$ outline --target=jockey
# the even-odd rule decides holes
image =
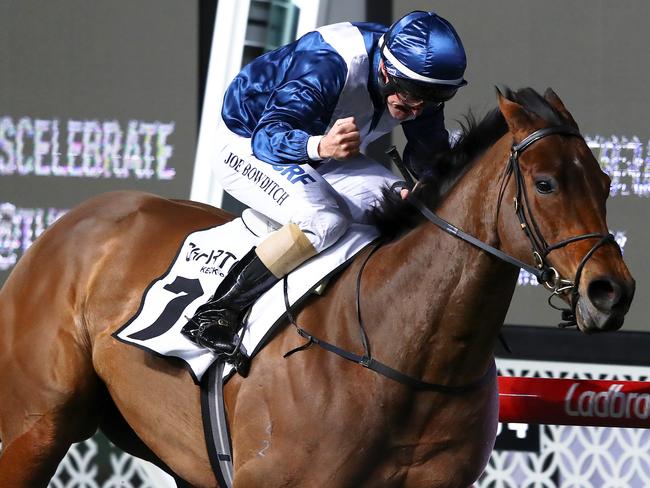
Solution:
[[[220,150],[215,169],[222,188],[235,198],[278,223],[280,227],[233,265],[209,302],[201,306],[183,330],[186,337],[221,354],[233,355],[245,312],[261,294],[306,260],[335,243],[353,222],[364,223],[368,212],[380,199],[382,188],[393,184],[399,179],[380,164],[363,155],[369,143],[401,124],[407,139],[403,161],[415,175],[422,176],[427,173],[427,162],[434,153],[449,148],[448,134],[444,125],[443,106],[465,83],[466,56],[460,38],[449,22],[432,12],[415,11],[404,16],[389,28],[373,23],[341,23],[322,27],[279,49],[266,53],[243,68],[226,91],[222,112],[223,123],[216,136]]]

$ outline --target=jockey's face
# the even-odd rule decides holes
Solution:
[[[405,93],[396,92],[387,96],[386,101],[390,115],[401,122],[413,119],[421,114],[425,108],[428,108],[433,105],[441,106],[442,102],[427,101],[420,99],[416,99]],[[382,61],[380,65],[381,72],[386,83],[388,82],[388,76]]]
[[[424,109],[434,106],[437,108],[443,104],[440,102],[426,101],[412,98],[405,94],[397,92],[387,97],[387,103],[388,109],[392,117],[400,121],[409,120],[418,116],[422,113]]]
[[[397,93],[393,93],[386,98],[387,107],[391,116],[401,122],[415,118],[421,114],[425,106],[424,101],[409,101],[404,95]]]

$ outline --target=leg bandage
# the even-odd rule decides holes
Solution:
[[[296,224],[289,223],[272,233],[256,247],[256,254],[265,266],[278,278],[282,278],[287,274],[305,261],[317,253],[312,244],[307,237]]]

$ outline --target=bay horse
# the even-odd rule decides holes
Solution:
[[[486,380],[462,393],[417,390],[314,346],[285,358],[283,354],[305,343],[292,327],[283,328],[253,362],[248,379],[234,376],[225,384],[225,401],[233,439],[234,487],[468,487],[481,475],[493,448],[498,416],[497,388],[493,349],[517,282],[518,268],[444,232],[420,215],[409,202],[388,200],[377,214],[384,233],[393,235],[367,261],[361,278],[361,311],[374,357],[412,378],[454,387]],[[147,284],[164,273],[187,233],[228,221],[233,216],[210,206],[132,192],[99,195],[70,211],[42,234],[17,264],[0,293],[0,486],[18,488],[45,486],[71,444],[89,437],[99,428],[121,449],[154,462],[172,474],[182,486],[214,487],[218,484],[210,465],[201,422],[199,389],[177,361],[159,358],[117,341],[111,335],[135,313]],[[617,246],[610,239],[594,246],[595,237],[609,233],[604,213],[610,183],[577,130],[576,123],[556,94],[548,89],[543,97],[531,89],[498,93],[498,109],[470,128],[448,154],[439,156],[433,166],[440,173],[411,192],[439,215],[481,240],[522,261],[533,264],[534,241],[566,242],[543,256],[564,280],[574,280],[575,293],[561,294],[574,308],[578,327],[585,333],[619,329],[631,302],[635,285]],[[361,352],[355,297],[357,276],[370,251],[365,249],[319,296],[310,298],[295,316],[299,326],[348,351]],[[518,174],[512,171],[511,148],[539,130],[558,126],[517,154]],[[519,214],[511,205],[517,196]]]

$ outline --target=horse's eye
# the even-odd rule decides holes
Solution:
[[[554,187],[553,183],[549,180],[539,180],[535,182],[535,184],[536,188],[539,193],[543,194],[547,194],[553,192],[554,188]]]

